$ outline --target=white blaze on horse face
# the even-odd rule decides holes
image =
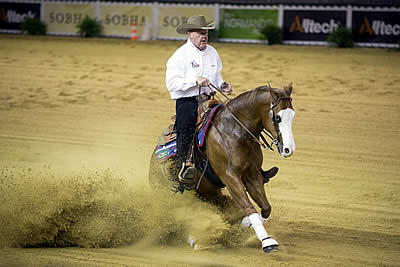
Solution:
[[[281,122],[278,124],[280,133],[281,133],[283,146],[282,148],[281,155],[284,157],[288,157],[292,155],[295,151],[296,148],[293,135],[292,128],[292,124],[295,114],[294,110],[289,108],[287,108],[287,109],[279,111],[277,115],[281,117]]]

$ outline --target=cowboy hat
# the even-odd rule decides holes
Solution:
[[[207,23],[205,18],[202,14],[198,16],[192,16],[188,18],[187,23],[180,24],[177,28],[177,32],[182,34],[186,34],[188,31],[193,30],[202,30],[200,29],[209,30],[215,29],[215,22],[211,22]]]

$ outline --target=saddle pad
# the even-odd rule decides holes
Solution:
[[[164,145],[158,145],[155,152],[158,160],[166,160],[175,156],[176,154],[176,140],[173,141]]]
[[[197,136],[198,142],[199,147],[202,147],[204,143],[205,138],[210,122],[213,116],[218,109],[221,105],[216,105],[218,106],[213,107],[208,117],[202,127],[199,131]]]

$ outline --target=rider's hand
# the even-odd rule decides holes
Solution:
[[[207,78],[200,76],[199,75],[196,79],[196,83],[202,87],[207,87],[211,84],[210,82]]]
[[[221,91],[227,94],[228,95],[230,95],[232,92],[232,87],[229,83],[225,82],[221,85],[220,89],[223,90]]]

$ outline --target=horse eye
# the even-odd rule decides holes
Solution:
[[[279,123],[281,122],[281,117],[280,116],[276,116],[275,119],[276,122]]]

